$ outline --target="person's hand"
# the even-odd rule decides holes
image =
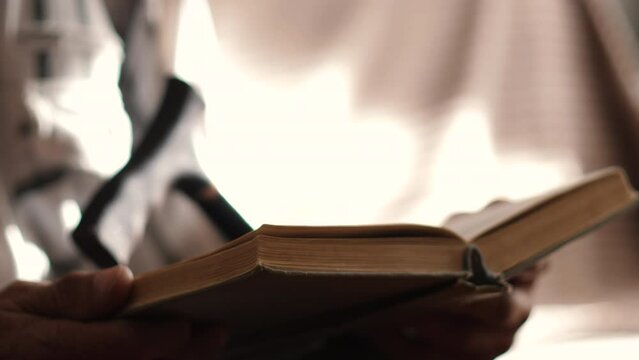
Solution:
[[[132,275],[126,267],[116,267],[90,273],[76,273],[68,275],[53,283],[15,282],[0,292],[0,359],[164,359],[213,358],[225,341],[223,332],[219,327],[211,326],[196,327],[184,320],[158,320],[154,321],[130,320],[108,320],[126,303],[132,284]]]
[[[485,360],[492,359],[508,350],[513,342],[516,331],[526,321],[531,309],[531,289],[537,277],[548,265],[544,262],[536,265],[509,281],[513,286],[512,291],[495,294],[480,295],[469,301],[457,303],[420,314],[400,328],[391,328],[371,333],[375,345],[390,359],[395,360],[430,359],[436,360],[461,359]]]

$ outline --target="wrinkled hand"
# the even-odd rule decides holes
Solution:
[[[223,346],[224,334],[219,328],[212,326],[197,328],[187,321],[179,320],[136,321],[130,320],[105,320],[115,314],[125,304],[132,286],[132,275],[126,267],[115,267],[110,269],[89,273],[74,273],[52,283],[15,282],[0,292],[0,359],[167,359],[210,358]]]
[[[388,329],[371,335],[375,343],[389,359],[398,360],[427,359],[432,360],[464,359],[481,360],[493,359],[508,350],[512,344],[516,332],[528,317],[531,309],[531,289],[538,275],[547,267],[547,263],[539,263],[511,280],[513,291],[494,294],[481,295],[468,302],[452,305],[446,308],[423,313],[402,328]]]

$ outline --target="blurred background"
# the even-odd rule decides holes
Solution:
[[[80,211],[96,187],[126,163],[132,148],[143,137],[162,98],[166,76],[174,74],[197,88],[207,106],[203,131],[188,138],[200,166],[216,187],[254,228],[264,223],[321,225],[405,222],[439,225],[453,213],[478,211],[494,199],[521,199],[572,181],[583,173],[611,165],[624,166],[636,187],[639,183],[639,56],[638,50],[639,5],[630,0],[590,1],[514,1],[486,0],[425,1],[145,0],[3,0],[1,6],[2,43],[0,96],[0,221],[4,229],[0,252],[14,255],[2,263],[0,279],[54,277],[71,269],[91,267],[72,246],[68,233],[79,221]],[[639,315],[633,307],[639,297],[639,213],[630,212],[582,240],[569,245],[552,257],[550,268],[536,288],[537,305],[505,359],[560,358],[633,358],[639,349]],[[143,241],[131,258],[132,269],[142,271],[215,248],[223,242],[196,208],[178,193],[169,193],[152,210]]]

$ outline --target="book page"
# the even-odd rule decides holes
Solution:
[[[466,241],[470,242],[516,219],[554,199],[558,198],[590,184],[611,176],[620,176],[625,179],[622,172],[619,168],[612,167],[595,172],[572,184],[544,194],[528,199],[516,202],[498,201],[490,204],[480,212],[455,216],[448,220],[443,227],[452,231],[457,234]]]

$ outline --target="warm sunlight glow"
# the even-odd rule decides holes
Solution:
[[[207,139],[197,144],[199,162],[219,189],[250,223],[299,223],[316,224],[369,222],[379,214],[382,207],[406,186],[414,155],[414,142],[406,130],[390,118],[379,117],[355,122],[351,114],[351,81],[344,68],[327,63],[308,76],[287,82],[275,83],[258,78],[228,59],[215,41],[216,35],[205,0],[186,0],[183,6],[177,44],[176,71],[178,75],[196,84],[203,92],[207,105]]]
[[[79,206],[77,202],[71,199],[67,199],[62,201],[60,205],[60,214],[63,226],[66,231],[70,231],[75,229],[81,218],[81,211]]]
[[[129,157],[132,141],[132,132],[129,118],[124,109],[120,91],[117,86],[120,75],[119,71],[122,58],[121,44],[116,41],[105,41],[87,63],[89,73],[87,77],[63,78],[47,81],[31,81],[27,82],[26,101],[38,120],[38,128],[42,138],[58,137],[62,138],[76,149],[80,157],[81,166],[104,177],[112,175],[123,166]]]
[[[14,257],[16,266],[17,278],[21,280],[31,281],[35,281],[43,279],[49,271],[50,265],[47,257],[41,249],[24,239],[20,230],[16,225],[10,224],[5,229],[5,234],[9,246]]]
[[[451,214],[457,212],[475,212],[497,198],[517,199],[533,196],[564,183],[572,175],[578,174],[579,170],[572,163],[546,160],[526,154],[515,154],[507,157],[499,155],[494,147],[490,125],[490,111],[479,101],[468,101],[458,106],[451,116],[432,167],[432,182],[431,195],[424,204],[421,212],[423,221],[435,224],[441,223]]]
[[[207,134],[197,145],[198,160],[212,180],[227,198],[252,224],[275,223],[336,224],[395,220],[438,224],[454,212],[479,210],[495,198],[520,198],[534,195],[565,182],[568,177],[580,172],[571,163],[551,161],[525,153],[503,156],[494,149],[490,126],[490,110],[483,102],[473,99],[458,102],[452,112],[440,119],[422,119],[443,122],[447,126],[432,163],[420,164],[415,159],[421,150],[416,148],[415,133],[392,116],[375,118],[353,114],[351,73],[340,64],[324,63],[296,79],[265,79],[234,61],[219,45],[208,5],[205,0],[186,0],[183,5],[177,43],[176,73],[202,90],[207,106]],[[417,165],[429,167],[421,171],[429,177],[422,189],[426,194],[415,207],[405,207],[400,203],[389,212],[384,206],[406,195],[405,189],[418,185],[407,183],[415,173]],[[567,159],[571,156],[548,156],[554,159]]]
[[[199,152],[200,162],[214,182],[246,218],[255,225],[265,222],[318,224],[367,222],[375,218],[383,206],[406,186],[413,159],[414,145],[409,133],[398,124],[383,118],[359,122],[350,121],[350,82],[341,69],[328,67],[319,70],[298,83],[282,87],[270,86],[238,76],[239,88],[237,82],[228,82],[230,91],[209,93],[210,99],[208,130],[209,147]],[[238,98],[252,106],[237,103]]]

